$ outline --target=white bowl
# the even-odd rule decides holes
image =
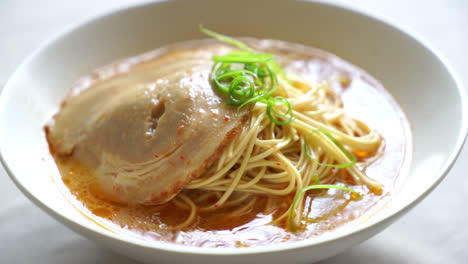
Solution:
[[[382,20],[352,10],[323,3],[295,1],[219,1],[215,0],[187,1],[175,1],[143,4],[99,17],[63,33],[43,45],[23,62],[5,86],[0,101],[0,141],[2,162],[11,178],[27,197],[48,213],[73,230],[115,251],[149,263],[176,262],[206,263],[210,262],[233,263],[257,262],[274,263],[313,262],[333,255],[376,234],[414,206],[442,180],[453,164],[462,147],[467,131],[467,103],[462,85],[446,62],[420,38]],[[48,154],[42,130],[44,123],[57,108],[62,98],[75,80],[97,68],[118,59],[145,52],[169,43],[190,39],[203,38],[198,29],[199,23],[225,34],[279,39],[319,47],[336,54],[366,70],[382,82],[402,107],[410,121],[414,138],[414,150],[413,161],[403,185],[390,204],[366,222],[332,235],[286,244],[247,248],[195,248],[172,244],[143,241],[133,237],[117,234],[101,227],[81,214],[66,200],[53,180],[58,173]]]

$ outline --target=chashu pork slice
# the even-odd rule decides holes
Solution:
[[[213,55],[227,54],[232,48],[214,41],[196,41],[177,44],[119,62],[103,68],[80,80],[62,104],[59,111],[45,128],[50,149],[57,157],[71,157],[90,169],[95,177],[94,185],[104,197],[120,202],[129,203],[156,204],[168,201],[183,189],[190,181],[203,173],[219,156],[223,149],[243,128],[247,115],[241,116],[237,114],[237,108],[226,105],[225,101],[216,94],[209,81]]]

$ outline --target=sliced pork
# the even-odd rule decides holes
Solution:
[[[96,181],[94,185],[97,191],[110,200],[126,203],[158,204],[169,200],[183,189],[190,181],[203,173],[219,156],[223,149],[242,129],[247,115],[238,116],[236,107],[229,106],[213,90],[209,81],[209,76],[212,65],[212,56],[228,53],[232,48],[214,41],[200,41],[185,43],[158,50],[122,61],[101,69],[77,83],[50,124],[46,126],[47,137],[51,151],[59,157],[71,156],[90,169],[95,175]]]

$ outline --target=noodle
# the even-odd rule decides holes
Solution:
[[[328,81],[310,88],[303,80],[295,80],[290,84],[280,78],[278,90],[285,94],[291,105],[295,119],[288,125],[277,125],[265,115],[266,104],[258,103],[252,108],[250,121],[244,130],[224,151],[215,165],[206,173],[186,186],[186,190],[206,190],[205,196],[215,194],[216,202],[207,207],[194,206],[201,201],[190,201],[191,197],[183,194],[178,195],[185,203],[177,202],[180,208],[187,210],[189,205],[191,211],[189,217],[176,228],[184,228],[191,225],[198,207],[198,211],[209,211],[221,208],[237,206],[235,210],[229,212],[230,215],[240,215],[255,204],[255,195],[268,195],[266,211],[274,211],[271,200],[281,196],[293,196],[305,187],[315,184],[333,184],[344,175],[339,171],[344,169],[356,184],[365,185],[368,189],[377,194],[381,192],[380,184],[368,178],[355,166],[339,169],[328,166],[323,166],[319,164],[347,164],[352,161],[332,140],[322,133],[314,133],[319,129],[327,132],[349,149],[375,153],[381,142],[380,136],[364,124],[348,117],[344,113],[340,97],[328,89]],[[300,221],[303,208],[303,196],[295,205],[295,221]],[[290,210],[286,210],[272,222],[276,223],[285,220]],[[305,143],[308,155],[320,161],[319,163],[307,157],[303,147]]]

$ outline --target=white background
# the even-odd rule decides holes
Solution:
[[[394,263],[468,263],[468,208],[465,202],[468,197],[468,162],[468,149],[464,148],[457,163],[447,177],[434,192],[413,210],[383,232],[369,240],[333,258],[326,260],[321,264]],[[127,264],[136,262],[106,250],[67,229],[40,210],[24,197],[8,177],[4,170],[0,167],[0,263],[100,263]],[[71,25],[103,13],[136,2],[128,0],[110,0],[102,1],[92,0],[66,1],[0,0],[0,87],[3,86],[20,62],[42,42]],[[401,0],[341,0],[335,1],[373,14],[382,15],[419,33],[441,51],[455,68],[464,83],[468,86],[468,1],[460,0],[409,1]]]

